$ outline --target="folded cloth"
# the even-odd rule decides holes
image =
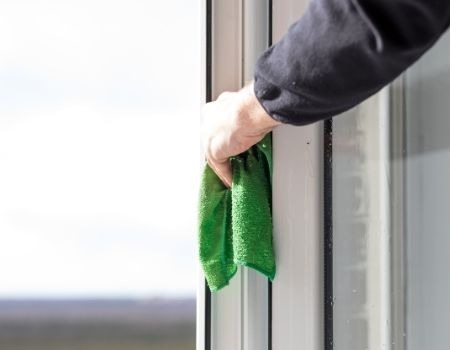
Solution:
[[[216,291],[227,285],[236,272],[238,265],[242,265],[253,268],[267,276],[270,280],[274,279],[276,270],[272,239],[271,186],[272,164],[272,153],[271,134],[267,134],[261,141],[246,152],[230,159],[233,173],[233,181],[231,189],[227,188],[208,165],[206,165],[202,177],[200,189],[199,214],[199,256],[210,291]]]

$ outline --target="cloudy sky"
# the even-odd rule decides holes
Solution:
[[[196,198],[200,165],[198,131],[200,96],[200,28],[198,0],[177,0],[168,2],[152,0],[40,0],[0,1],[0,297],[138,297],[194,294],[196,285]]]

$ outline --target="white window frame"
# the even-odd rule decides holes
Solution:
[[[200,268],[197,298],[197,350],[278,350],[293,349],[318,350],[323,348],[323,301],[324,297],[323,288],[323,122],[312,125],[300,128],[281,126],[274,133],[273,211],[274,227],[274,241],[277,264],[277,275],[273,284],[252,270],[242,267],[225,290],[210,295]],[[252,78],[254,61],[270,40],[278,40],[286,31],[289,25],[301,16],[307,6],[308,0],[202,0],[203,36],[202,54],[204,71],[203,88],[205,100],[214,99],[223,91],[233,91],[239,89],[244,83]]]
[[[330,124],[321,122],[302,127],[281,126],[274,131],[273,142],[274,147],[273,198],[274,242],[277,267],[276,279],[272,284],[252,270],[241,268],[228,287],[212,296],[208,291],[200,266],[197,299],[197,350],[284,350],[288,349],[319,350],[333,348],[333,315],[332,228],[325,227],[324,218],[328,218],[326,225],[332,225],[331,201],[326,198],[332,179],[327,166],[332,150],[328,150],[324,138],[331,144]],[[378,169],[373,175],[380,184],[379,194],[380,226],[383,233],[379,238],[379,272],[373,279],[379,287],[375,292],[380,293],[379,319],[389,321],[381,323],[375,340],[370,344],[381,343],[387,349],[404,348],[405,314],[404,237],[400,234],[390,236],[390,232],[403,232],[403,188],[404,169],[401,161],[389,164],[389,160],[402,157],[403,148],[404,80],[400,78],[376,96],[379,152]],[[254,62],[267,44],[279,40],[286,32],[290,24],[302,16],[309,0],[202,0],[203,36],[202,55],[204,71],[203,88],[204,102],[215,98],[223,91],[235,91],[251,79]]]
[[[277,278],[273,284],[272,307],[272,350],[294,349],[320,350],[324,345],[324,325],[323,306],[324,302],[323,283],[324,268],[323,259],[323,122],[299,128],[284,125],[274,132],[274,163],[273,208],[277,262]],[[274,41],[278,40],[287,30],[289,25],[300,17],[306,9],[308,1],[275,0],[273,4],[273,26],[272,30]]]

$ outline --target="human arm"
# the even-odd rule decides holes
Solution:
[[[351,108],[379,90],[398,76],[432,46],[450,24],[450,2],[443,0],[312,0],[306,12],[299,21],[293,24],[280,41],[263,53],[256,64],[255,75],[255,94],[268,113],[275,119],[284,123],[302,125],[329,118]]]
[[[251,117],[252,113],[247,113],[244,102],[244,108],[233,108],[240,113],[234,113],[235,119],[228,121],[232,103],[242,103],[241,99],[230,99],[227,104],[219,101],[208,104],[204,116],[204,123],[217,123],[202,134],[206,158],[227,185],[231,184],[231,170],[226,158],[236,154],[237,149],[234,140],[241,139],[240,135],[256,133],[258,137],[248,138],[245,147],[238,147],[242,153],[262,138],[260,122],[274,121],[296,125],[303,125],[329,118],[349,109],[376,92],[391,81],[413,63],[436,41],[449,25],[450,17],[450,2],[439,0],[313,0],[304,16],[292,26],[282,39],[263,54],[256,64],[253,96],[246,94],[247,98],[259,101],[261,118],[254,118],[252,123],[241,123],[241,128],[232,127],[237,119]],[[207,120],[214,117],[214,121]]]

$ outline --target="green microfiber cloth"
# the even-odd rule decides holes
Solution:
[[[253,268],[267,276],[272,281],[275,276],[275,263],[272,240],[271,185],[272,163],[272,151],[271,134],[267,134],[259,143],[246,152],[230,159],[233,173],[233,181],[231,189],[227,188],[207,164],[205,165],[200,188],[199,215],[199,256],[210,291],[216,291],[227,285],[237,270],[238,264]]]

